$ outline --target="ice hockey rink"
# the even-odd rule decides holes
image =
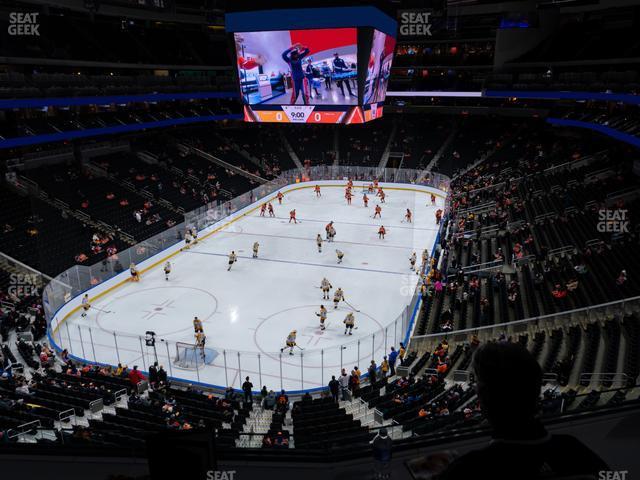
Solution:
[[[442,191],[432,207],[428,190],[420,186],[385,184],[386,202],[382,206],[382,219],[372,219],[378,199],[371,194],[368,208],[363,207],[362,188],[356,185],[352,206],[345,203],[343,183],[322,184],[322,196],[317,198],[312,186],[287,190],[281,206],[273,199],[276,218],[260,217],[259,201],[242,214],[200,233],[199,244],[171,256],[172,271],[168,282],[164,277],[162,253],[137,283],[121,281],[107,290],[101,286],[89,292],[92,307],[84,319],[76,309],[53,332],[53,341],[68,348],[75,358],[112,365],[120,363],[146,370],[156,359],[172,377],[210,385],[239,387],[249,375],[256,391],[264,384],[268,389],[297,391],[322,387],[343,367],[350,370],[357,365],[364,372],[373,358],[378,364],[390,347],[405,339],[407,323],[395,319],[414,315],[409,307],[419,276],[410,267],[409,257],[415,250],[419,264],[423,249],[431,253],[438,233],[434,212],[444,204]],[[206,357],[198,365],[180,366],[175,363],[176,342],[194,343],[193,316],[201,318],[207,339]],[[333,220],[337,235],[333,243],[324,242],[319,254],[315,237]],[[280,352],[291,329],[299,332],[294,355]],[[351,336],[345,335],[343,320],[348,312],[354,312],[357,327]],[[325,276],[333,286],[330,300],[323,300],[319,284]],[[333,290],[341,286],[347,300],[334,310]],[[325,331],[321,330],[317,315],[321,304],[329,311]],[[155,348],[145,345],[145,332],[154,331],[156,338]],[[227,271],[229,254],[233,249],[239,260]],[[403,220],[407,207],[413,212],[413,224]],[[380,224],[388,231],[385,240],[377,238]],[[298,223],[289,222],[289,211],[296,208]],[[252,258],[252,246],[259,242],[259,258]],[[336,248],[345,253],[342,264],[337,263]],[[122,273],[119,280],[127,278],[128,272]]]

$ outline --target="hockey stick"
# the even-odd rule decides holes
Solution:
[[[300,347],[300,346],[296,344],[294,345],[302,351],[304,351],[304,348]]]

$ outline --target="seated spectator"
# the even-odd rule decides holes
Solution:
[[[132,385],[132,386],[137,387],[138,384],[146,379],[144,375],[139,371],[137,366],[134,366],[132,370],[129,372],[128,376],[129,380]]]
[[[550,435],[537,418],[539,405],[538,401],[542,384],[542,370],[532,355],[518,343],[490,343],[479,347],[474,356],[473,367],[477,382],[477,390],[482,411],[493,429],[493,440],[487,447],[470,452],[452,461],[436,478],[443,480],[478,478],[505,479],[515,479],[585,475],[591,475],[597,478],[598,472],[609,470],[605,462],[577,439],[568,435]]]

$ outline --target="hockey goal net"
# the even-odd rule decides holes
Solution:
[[[215,350],[208,347],[202,348],[195,344],[177,342],[175,355],[173,363],[174,366],[185,369],[196,369],[213,363],[218,354]]]

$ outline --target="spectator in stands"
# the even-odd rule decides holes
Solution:
[[[560,284],[556,284],[553,290],[552,291],[552,296],[556,299],[560,300],[566,298],[567,294],[567,289]]]
[[[338,402],[338,396],[340,389],[340,383],[336,380],[335,376],[332,376],[332,378],[328,385],[332,398],[334,402]]]
[[[470,452],[452,461],[437,479],[448,479],[491,478],[495,480],[502,479],[550,477],[580,475],[592,475],[597,478],[597,472],[609,470],[605,462],[578,440],[568,435],[550,435],[537,418],[542,380],[542,370],[532,355],[518,343],[489,343],[478,348],[473,359],[473,367],[477,383],[477,391],[482,411],[493,428],[493,441],[485,448]]]
[[[284,390],[281,390],[281,392],[277,397],[276,404],[276,408],[277,412],[282,414],[286,413],[289,409],[289,400]]]
[[[250,381],[250,377],[248,376],[247,376],[244,383],[242,384],[242,388],[244,395],[244,402],[250,404],[254,403],[253,402],[252,397],[252,391],[253,385]]]
[[[616,280],[616,283],[618,287],[623,287],[627,281],[627,274],[626,270],[622,269]]]
[[[148,380],[149,378],[149,384],[151,388],[154,388],[158,380],[158,362],[154,362],[154,364],[149,367],[149,375]]]
[[[374,479],[383,479],[390,478],[390,473],[389,466],[392,456],[392,441],[389,436],[386,428],[382,427],[376,436],[371,441],[374,463]]]
[[[380,370],[383,378],[387,376],[390,368],[389,363],[387,359],[387,356],[384,356],[383,358],[383,362],[382,360]]]
[[[391,376],[395,375],[395,365],[398,355],[398,353],[392,345],[390,352],[388,356],[388,361],[390,370],[390,374]]]
[[[263,405],[265,409],[270,410],[274,409],[274,408],[276,404],[276,396],[274,391],[270,390],[264,401]]]
[[[371,360],[370,367],[369,365],[368,371],[370,385],[376,383],[377,377],[377,366],[374,360]]]
[[[406,349],[403,343],[401,341],[400,343],[400,347],[398,353],[398,357],[400,362],[400,366],[404,364],[404,358],[406,353]]]
[[[339,379],[340,388],[342,397],[342,401],[350,400],[351,396],[349,390],[349,377],[347,374],[345,369],[342,369],[341,375]]]
[[[140,382],[145,380],[146,379],[143,374],[139,371],[137,366],[134,365],[133,369],[129,372],[128,376],[129,380],[133,387],[137,387]]]
[[[168,382],[167,381],[167,373],[165,369],[164,369],[162,365],[160,365],[158,369],[158,376],[157,380],[159,385],[166,386]]]

